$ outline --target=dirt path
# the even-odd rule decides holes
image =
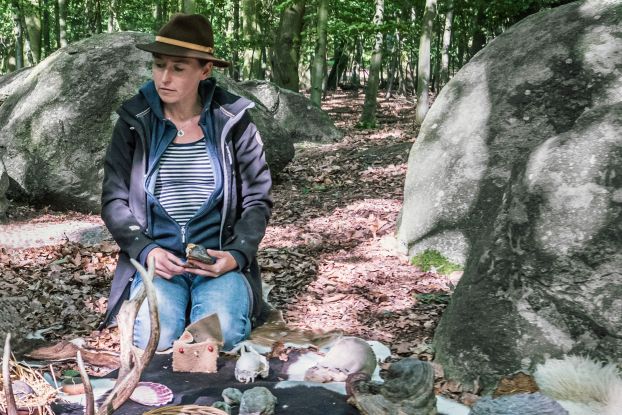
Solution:
[[[404,100],[380,100],[377,130],[357,130],[355,126],[361,111],[363,97],[339,93],[329,97],[324,106],[339,127],[346,131],[346,137],[338,143],[326,144],[307,143],[298,145],[296,158],[277,179],[273,191],[275,206],[271,222],[259,254],[265,280],[275,286],[269,299],[283,311],[290,325],[318,329],[338,329],[350,334],[386,342],[396,355],[416,355],[430,358],[428,345],[445,304],[421,300],[416,294],[444,292],[448,289],[446,277],[420,271],[408,263],[408,259],[396,253],[392,237],[400,207],[408,154],[417,133],[412,120],[413,105]],[[15,329],[22,334],[59,324],[63,327],[48,333],[48,340],[85,335],[93,330],[101,318],[118,250],[102,231],[101,221],[97,216],[44,211],[20,206],[7,224],[0,225],[0,288],[7,298],[31,298],[25,303],[15,300],[12,308],[24,321]]]

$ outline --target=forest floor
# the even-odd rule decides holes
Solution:
[[[275,181],[273,190],[274,210],[267,233],[260,248],[259,259],[265,282],[275,285],[269,297],[271,303],[283,311],[285,319],[290,326],[321,330],[340,330],[347,334],[380,341],[389,346],[394,357],[414,356],[428,360],[433,358],[431,341],[450,292],[450,277],[421,270],[409,263],[409,258],[396,252],[395,240],[396,222],[401,205],[408,155],[418,131],[414,123],[414,104],[405,98],[379,99],[378,128],[371,130],[356,129],[364,97],[350,92],[335,92],[322,104],[337,126],[345,132],[344,139],[331,144],[303,143],[297,145],[295,159]],[[118,251],[113,241],[105,240],[93,244],[72,242],[58,227],[69,230],[103,226],[98,216],[19,206],[11,209],[8,223],[0,224],[0,287],[2,308],[13,313],[5,313],[0,325],[12,329],[17,343],[29,333],[50,328],[44,335],[46,342],[81,336],[98,337],[115,348],[114,334],[94,332],[102,317]],[[459,385],[447,384],[448,392],[459,392]],[[47,234],[46,229],[57,229]]]

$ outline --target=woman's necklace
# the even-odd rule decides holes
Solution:
[[[166,119],[172,122],[173,122],[178,130],[177,135],[179,137],[183,137],[185,134],[184,129],[192,123],[193,121],[199,114],[195,114],[189,119],[185,122],[178,125],[174,122],[173,121],[171,117],[167,117]]]

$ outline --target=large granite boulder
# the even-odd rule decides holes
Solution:
[[[590,0],[572,3],[528,17],[491,42],[448,83],[429,112],[410,155],[402,214],[398,228],[398,239],[411,255],[427,248],[436,248],[448,257],[465,264],[465,271],[435,334],[436,359],[445,367],[445,375],[468,384],[479,378],[488,391],[501,376],[521,369],[528,370],[548,356],[559,357],[565,354],[585,354],[622,363],[622,0]]]
[[[296,142],[303,141],[334,142],[340,140],[344,134],[336,128],[326,112],[317,110],[306,97],[301,94],[279,87],[275,84],[267,81],[251,80],[238,84],[242,90],[253,95],[256,101],[264,105],[282,127],[293,136]]]
[[[134,47],[135,43],[145,43],[153,39],[150,35],[127,32],[97,35],[61,49],[35,67],[0,78],[0,159],[4,164],[11,183],[10,192],[23,195],[34,202],[51,205],[56,208],[69,208],[81,211],[99,211],[101,184],[103,172],[102,161],[117,117],[115,110],[123,101],[133,95],[142,84],[150,78],[151,55]],[[264,106],[259,104],[251,111],[265,144],[266,155],[273,174],[278,174],[293,157],[295,132],[281,122]],[[253,94],[226,77],[216,75],[219,83],[257,102],[261,102]],[[309,101],[300,94],[297,99]],[[301,121],[306,115],[300,114]]]

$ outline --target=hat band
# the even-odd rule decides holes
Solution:
[[[155,39],[158,42],[165,43],[189,49],[208,53],[213,54],[214,49],[212,47],[208,47],[193,43],[181,41],[174,39],[166,37],[160,36],[156,36]]]

